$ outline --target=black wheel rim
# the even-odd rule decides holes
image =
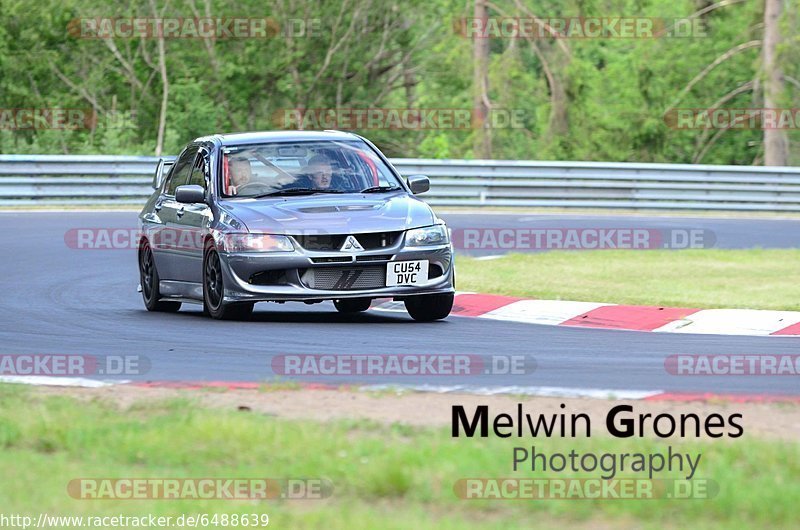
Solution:
[[[221,270],[219,258],[216,252],[212,252],[207,256],[205,271],[205,279],[206,291],[209,305],[214,308],[219,307],[222,297],[223,288]]]
[[[147,246],[142,252],[141,269],[141,275],[143,294],[148,301],[152,298],[153,288],[155,280],[153,257],[151,249]]]

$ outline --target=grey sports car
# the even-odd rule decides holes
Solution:
[[[403,179],[374,145],[358,135],[336,131],[316,132],[295,131],[216,135],[199,138],[187,145],[174,162],[161,161],[152,182],[155,190],[140,213],[139,270],[143,301],[149,311],[177,311],[183,302],[202,303],[207,314],[218,319],[243,319],[249,317],[256,301],[315,303],[332,299],[337,310],[348,313],[366,311],[375,298],[401,299],[413,319],[427,322],[447,317],[453,305],[455,278],[452,247],[447,228],[427,204],[414,196],[430,189],[428,177],[417,175]]]

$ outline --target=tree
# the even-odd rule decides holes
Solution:
[[[489,98],[489,39],[488,35],[473,35],[473,108],[478,127],[475,131],[474,148],[474,153],[477,158],[487,159],[492,157],[492,143],[490,123],[491,102]],[[475,0],[474,7],[474,22],[484,28],[489,18],[489,12],[487,0]]]
[[[784,90],[783,75],[777,56],[781,41],[780,28],[780,20],[782,9],[782,0],[765,0],[764,17],[764,40],[762,50],[762,55],[764,87],[764,109],[775,109],[780,107]],[[788,158],[789,146],[786,131],[778,127],[768,127],[764,128],[764,164],[768,166],[784,166],[788,164]]]

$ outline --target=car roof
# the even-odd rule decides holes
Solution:
[[[346,140],[361,139],[358,135],[346,132],[329,130],[323,131],[305,131],[289,130],[287,131],[273,131],[251,132],[224,134],[218,134],[197,138],[194,142],[206,142],[210,141],[224,146],[250,144],[280,141],[309,141],[332,140]]]

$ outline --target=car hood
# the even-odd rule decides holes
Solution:
[[[353,194],[339,195],[320,195],[259,199],[239,199],[220,202],[221,208],[240,221],[252,232],[259,232],[290,235],[311,232],[317,233],[322,232],[336,234],[394,231],[431,225],[437,220],[429,205],[415,197],[402,192],[397,193],[374,195]]]

